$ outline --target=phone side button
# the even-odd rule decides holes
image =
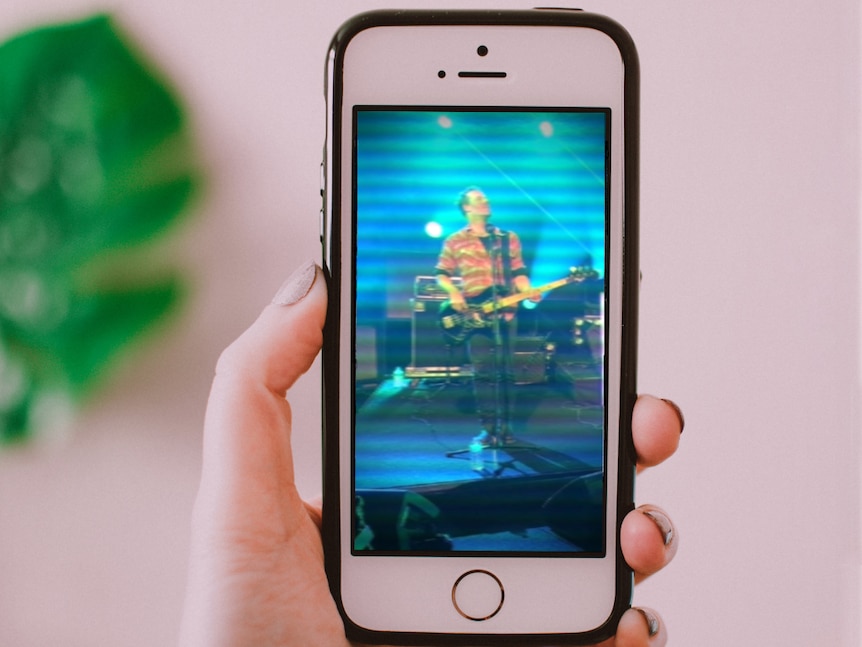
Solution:
[[[321,197],[325,197],[326,183],[326,170],[325,163],[321,161],[320,168],[320,175],[319,179],[320,187],[320,193]]]
[[[492,573],[482,570],[472,570],[460,576],[453,586],[452,591],[452,601],[456,611],[466,619],[479,622],[491,619],[501,610],[505,599],[505,592],[502,582]]]

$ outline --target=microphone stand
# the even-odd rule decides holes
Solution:
[[[497,446],[502,440],[502,412],[501,393],[502,387],[501,382],[504,378],[502,373],[505,369],[505,360],[502,356],[503,346],[501,327],[501,313],[497,311],[496,305],[499,297],[498,290],[500,271],[498,267],[498,261],[501,257],[501,238],[497,227],[492,227],[489,231],[491,238],[489,249],[489,253],[491,264],[492,286],[492,301],[495,305],[493,314],[492,329],[494,344],[493,362],[495,383],[495,414],[493,442],[494,462],[496,464],[496,457]]]

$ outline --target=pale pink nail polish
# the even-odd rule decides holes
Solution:
[[[305,297],[310,290],[315,280],[317,267],[314,261],[309,260],[294,271],[282,285],[275,296],[272,302],[277,305],[289,306],[296,303]]]

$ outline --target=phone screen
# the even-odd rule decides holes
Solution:
[[[610,110],[592,109],[358,106],[353,111],[353,229],[355,233],[353,318],[355,334],[353,370],[353,555],[519,555],[604,556],[606,541],[606,313],[609,192]]]

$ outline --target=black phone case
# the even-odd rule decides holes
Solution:
[[[340,226],[341,181],[339,164],[325,171],[332,175],[331,187],[328,241],[332,251],[331,262],[324,267],[328,275],[329,299],[323,349],[323,516],[322,537],[325,555],[325,567],[333,597],[344,621],[346,634],[351,640],[372,644],[421,645],[506,645],[592,644],[614,636],[620,616],[631,606],[633,578],[619,548],[619,529],[626,514],[634,508],[633,496],[636,457],[631,437],[630,420],[636,396],[638,294],[640,281],[639,260],[638,177],[639,165],[639,62],[633,40],[622,26],[607,17],[578,10],[537,9],[520,11],[462,10],[380,10],[359,14],[343,24],[332,40],[329,53],[334,58],[333,79],[328,79],[324,88],[334,87],[333,96],[327,96],[328,119],[332,119],[333,142],[329,142],[335,161],[350,153],[350,142],[341,142],[342,71],[344,51],[351,39],[363,30],[379,26],[418,25],[515,25],[588,27],[604,32],[616,42],[624,63],[625,181],[624,185],[623,298],[624,323],[622,328],[621,421],[619,463],[617,538],[617,593],[613,612],[605,624],[588,633],[521,635],[381,632],[367,630],[354,624],[345,614],[340,597],[341,567],[339,545],[340,523],[339,484],[339,355],[341,291]]]

